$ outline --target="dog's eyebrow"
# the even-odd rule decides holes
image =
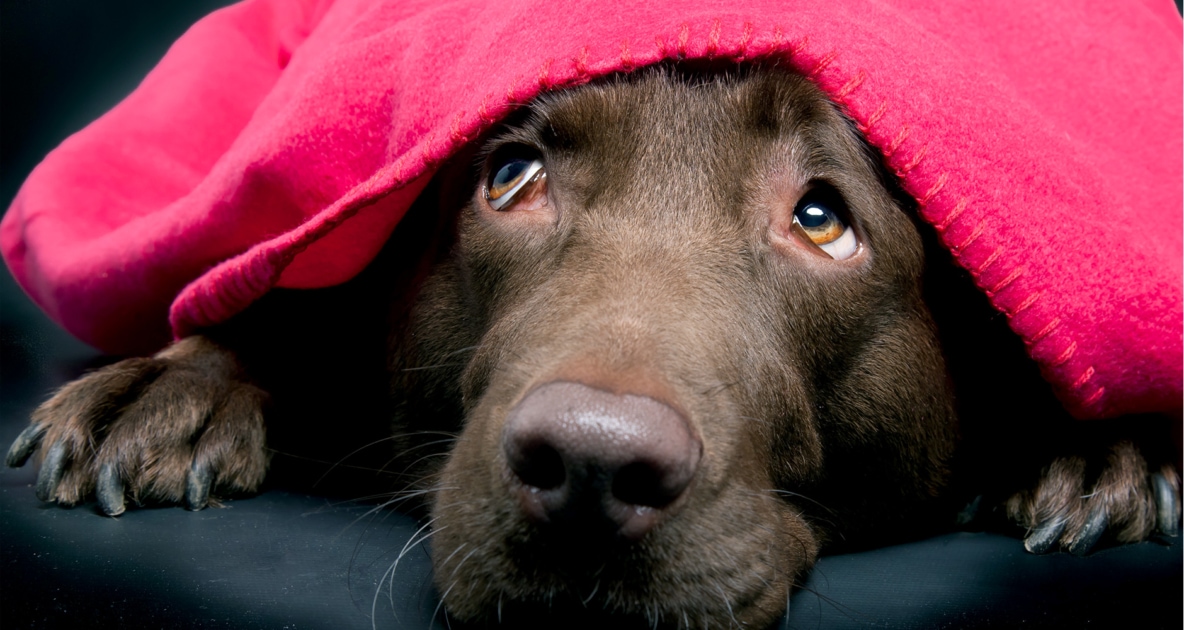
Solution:
[[[509,120],[503,123],[500,130],[493,135],[485,144],[477,159],[485,159],[495,148],[509,144],[519,144],[561,151],[570,151],[587,144],[588,140],[587,124],[579,122],[579,114],[574,115],[563,106],[571,101],[567,99],[557,103],[553,102],[560,99],[543,97],[527,108],[521,110]]]
[[[557,125],[555,119],[549,117],[539,128],[538,132],[541,141],[550,148],[562,151],[573,150],[585,140],[584,134],[576,133],[560,120]]]
[[[562,152],[577,151],[609,136],[621,136],[627,125],[629,107],[614,96],[613,89],[600,86],[590,86],[574,92],[563,92],[548,94],[537,100],[531,109],[531,114],[524,123],[524,127],[531,129],[541,143],[553,150]]]
[[[573,151],[588,144],[590,140],[587,123],[577,123],[580,114],[573,115],[561,108],[545,108],[538,112],[538,117],[532,121],[534,125],[534,130],[542,144],[553,150],[560,151]]]

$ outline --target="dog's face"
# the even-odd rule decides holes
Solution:
[[[914,223],[889,190],[859,135],[813,84],[783,72],[756,70],[742,74],[693,78],[670,71],[652,71],[544,97],[488,142],[479,157],[480,172],[460,213],[455,247],[421,292],[403,361],[433,368],[403,372],[426,409],[448,410],[450,397],[461,400],[462,427],[443,468],[433,475],[432,550],[438,587],[454,620],[512,619],[536,610],[574,617],[612,613],[648,626],[719,627],[766,624],[783,611],[791,586],[814,561],[822,541],[840,535],[876,534],[903,521],[946,483],[945,464],[952,448],[953,411],[943,363],[921,292],[922,244]]]

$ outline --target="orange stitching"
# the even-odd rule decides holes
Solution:
[[[507,104],[512,106],[516,101],[515,92],[517,81],[513,81],[508,87],[506,91],[506,98]]]
[[[747,55],[747,51],[754,29],[752,22],[745,22],[743,26],[742,36],[739,43],[736,58],[738,61],[744,59]]]
[[[1078,389],[1085,385],[1093,376],[1095,374],[1095,370],[1091,366],[1086,369],[1072,385],[1072,389]]]
[[[540,70],[537,80],[539,87],[543,90],[548,90],[554,85],[550,78],[550,70],[552,62],[552,59],[548,58],[543,64]]]
[[[706,56],[711,57],[717,54],[722,27],[721,22],[718,18],[713,21],[711,29],[709,33],[707,49],[706,50]]]
[[[588,47],[583,46],[574,61],[574,66],[577,76],[581,78],[585,77],[587,73]]]
[[[488,114],[488,102],[491,96],[489,93],[483,99],[478,110],[478,116],[485,124],[492,124],[496,121]]]
[[[809,73],[809,78],[816,79],[824,69],[830,65],[838,55],[837,51],[831,51],[822,58]]]
[[[866,78],[866,73],[864,70],[860,70],[856,75],[856,76],[849,80],[835,95],[835,100],[842,101],[853,91],[861,85]]]
[[[930,189],[923,195],[919,201],[922,206],[928,206],[933,197],[944,188],[948,180],[948,172],[943,171]]]
[[[781,49],[783,42],[783,33],[782,29],[779,25],[774,27],[773,40],[769,47],[770,52]]]
[[[808,35],[804,35],[799,42],[795,44],[791,44],[789,52],[791,57],[795,57],[803,50],[808,46],[810,40]]]
[[[984,229],[984,224],[980,222],[969,236],[959,245],[952,246],[951,248],[957,252],[961,252],[962,251],[981,235]]]
[[[981,264],[977,267],[976,271],[981,274],[983,272],[991,265],[997,260],[1001,253],[1001,248],[996,248],[996,250]]]
[[[888,102],[884,100],[868,119],[867,123],[868,127],[875,126],[886,113],[888,108]]]
[[[1034,345],[1054,331],[1061,323],[1060,317],[1054,317],[1046,326],[1033,336],[1030,342],[1030,345]]]
[[[1023,268],[1018,268],[990,289],[988,291],[992,296],[996,294],[1022,275],[1023,272]]]
[[[1083,406],[1091,406],[1095,404],[1103,395],[1105,391],[1105,386],[1100,386],[1095,392],[1084,401]]]
[[[1059,366],[1067,361],[1072,357],[1076,350],[1077,346],[1075,342],[1070,342],[1069,346],[1052,362],[1049,364],[1053,367]]]
[[[683,58],[687,57],[687,46],[689,38],[689,25],[685,22],[680,25],[678,37],[678,42],[677,49],[679,58]]]
[[[906,124],[902,126],[902,127],[888,147],[884,151],[886,157],[892,157],[908,137],[911,131],[910,127]]]
[[[944,232],[965,210],[968,204],[967,199],[962,196],[951,211],[939,224],[935,224],[935,228],[940,232]]]
[[[1040,292],[1035,292],[1031,294],[1014,309],[1010,314],[1010,316],[1015,316],[1035,303],[1042,295]]]
[[[923,160],[927,153],[929,144],[924,145],[917,151],[912,160],[901,168],[901,170],[897,171],[898,175],[903,176],[912,170]]]
[[[628,41],[626,40],[621,42],[621,51],[620,58],[622,66],[626,71],[633,70],[633,60]]]
[[[666,45],[666,40],[664,36],[660,35],[654,37],[655,45],[659,52],[659,56],[664,59],[670,57],[669,51]]]

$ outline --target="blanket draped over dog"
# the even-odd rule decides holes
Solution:
[[[60,145],[30,175],[0,225],[2,252],[18,282],[54,319],[80,338],[110,353],[147,352],[177,336],[226,320],[273,287],[310,288],[345,282],[369,262],[440,163],[533,96],[664,60],[707,59],[724,63],[775,62],[810,77],[849,115],[918,202],[920,213],[1022,339],[1070,412],[1086,419],[1142,412],[1180,413],[1182,396],[1182,27],[1172,3],[863,0],[650,1],[478,0],[248,0],[205,17],[185,34],[132,94],[110,112]]]

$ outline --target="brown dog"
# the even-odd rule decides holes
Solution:
[[[926,239],[909,206],[852,126],[812,83],[772,69],[712,73],[663,68],[545,96],[440,175],[372,267],[346,286],[318,292],[275,292],[224,327],[181,341],[152,358],[126,360],[69,384],[40,409],[8,455],[10,465],[21,465],[40,443],[45,454],[37,489],[42,499],[71,505],[95,495],[106,514],[120,514],[130,499],[206,506],[212,496],[258,489],[268,464],[264,418],[273,444],[284,444],[284,431],[356,445],[374,434],[364,420],[393,418],[400,462],[390,466],[430,510],[436,581],[450,614],[458,620],[515,622],[538,615],[690,628],[759,627],[781,615],[789,593],[825,544],[873,542],[938,523],[951,483],[979,484],[991,475],[1013,518],[1030,529],[1029,548],[1089,550],[1105,532],[1123,542],[1177,530],[1179,481],[1169,454],[1144,452],[1105,425],[1083,441],[1046,440],[1068,427],[1040,380],[995,323],[982,321],[981,295],[926,267]],[[965,456],[966,474],[952,471],[959,433],[980,446]],[[1019,450],[1037,452],[1039,465],[1018,464]]]

